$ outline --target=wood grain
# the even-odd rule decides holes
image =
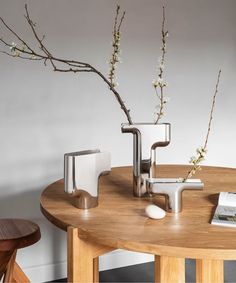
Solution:
[[[201,259],[197,259],[196,262],[196,283],[203,283],[201,282],[208,283],[223,283],[224,281],[224,267],[223,260],[210,260],[206,259],[202,260]]]
[[[95,283],[99,283],[99,258],[97,257],[98,258],[94,258],[93,261],[93,282]]]
[[[0,251],[8,251],[26,247],[31,245],[35,243],[41,238],[40,229],[38,225],[30,221],[21,219],[0,219]]]
[[[10,250],[12,251],[0,251],[0,280],[1,280],[6,271],[7,267],[8,264],[14,252],[14,250]]]
[[[16,257],[17,250],[15,250],[12,255],[11,258],[8,263],[7,268],[3,281],[5,283],[12,283],[14,282],[14,278],[13,274],[15,261]]]
[[[67,255],[68,265],[67,263],[68,269],[68,282],[76,282],[80,283],[85,282],[93,282],[93,260],[90,253],[88,249],[86,249],[86,244],[82,244],[84,243],[78,238],[78,233],[77,229],[72,227],[68,227],[67,235],[68,237],[67,247],[68,249]]]
[[[155,256],[155,283],[184,283],[185,281],[185,259],[181,258],[170,257],[162,256]]]
[[[15,250],[12,255],[10,260],[8,263],[6,271],[4,275],[3,283],[30,283],[30,282],[29,278],[28,278],[20,267],[15,261],[17,251]]]
[[[132,167],[113,168],[109,175],[100,178],[99,206],[88,210],[82,210],[75,208],[69,195],[63,192],[63,180],[55,182],[45,189],[41,196],[41,209],[44,215],[54,224],[66,231],[69,226],[78,228],[79,237],[91,243],[95,243],[113,248],[120,248],[170,257],[210,259],[236,259],[236,244],[235,229],[231,228],[215,226],[210,224],[211,219],[218,201],[218,194],[222,191],[236,191],[236,168],[204,167],[196,174],[196,178],[201,178],[205,185],[203,191],[184,191],[183,196],[183,211],[177,215],[169,213],[163,220],[153,220],[146,217],[144,213],[145,207],[153,201],[164,208],[164,201],[162,197],[153,199],[147,198],[134,198],[132,194]],[[159,177],[184,177],[190,166],[177,165],[161,165],[156,168]]]
[[[23,248],[31,245],[35,243],[41,238],[40,229],[38,225],[30,221],[21,219],[0,219],[0,280],[4,275],[3,282],[29,282],[29,280],[15,261],[17,249]]]
[[[68,237],[68,241],[67,245],[68,251],[67,255],[68,261],[68,282],[88,283],[93,282],[99,282],[98,255],[106,253],[111,250],[111,248],[91,242],[83,240],[84,239],[79,238],[78,229],[73,227],[68,227],[67,235]]]
[[[30,281],[28,277],[26,275],[22,270],[19,265],[15,262],[14,267],[13,273],[13,277],[15,281],[15,282],[24,283],[30,283]]]

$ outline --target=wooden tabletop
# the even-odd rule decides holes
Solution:
[[[153,220],[146,217],[144,211],[146,206],[151,203],[151,199],[146,199],[134,198],[132,194],[132,167],[123,167],[113,168],[110,174],[100,178],[99,206],[88,210],[80,210],[73,206],[73,199],[63,191],[63,180],[60,180],[48,186],[43,192],[41,196],[41,210],[48,220],[60,228],[66,231],[68,226],[78,227],[80,237],[89,240],[111,247],[160,255],[189,258],[226,259],[236,259],[236,228],[232,228],[216,226],[210,224],[216,206],[218,201],[218,194],[222,191],[236,191],[236,169],[204,166],[195,176],[203,181],[205,185],[203,191],[183,191],[183,211],[178,214],[167,213],[167,216],[161,220]],[[161,165],[157,167],[158,177],[184,177],[189,167],[181,165]],[[155,198],[155,202],[162,207],[164,206],[164,201],[162,197]]]
[[[31,245],[35,243],[41,238],[40,229],[38,225],[28,220],[20,219],[0,219],[0,251],[8,251],[26,247]]]

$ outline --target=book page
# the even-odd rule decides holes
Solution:
[[[221,192],[219,196],[219,200],[218,203],[220,206],[225,206],[236,207],[236,193],[234,192]]]
[[[211,224],[226,226],[232,227],[236,227],[236,207],[217,206],[214,216],[211,222]]]

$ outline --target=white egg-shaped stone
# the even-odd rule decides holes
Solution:
[[[161,209],[161,208],[153,204],[149,205],[148,205],[145,210],[146,214],[149,218],[156,219],[161,219],[165,217],[166,215],[166,214],[165,210]]]

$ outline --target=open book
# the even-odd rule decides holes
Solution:
[[[218,205],[216,208],[211,224],[218,225],[233,227],[236,227],[236,192],[221,192],[219,196]]]

